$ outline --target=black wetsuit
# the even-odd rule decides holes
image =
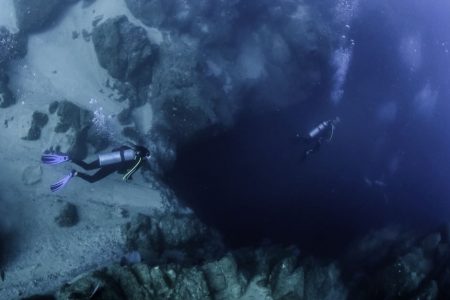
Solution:
[[[88,182],[92,183],[98,181],[115,172],[122,173],[120,174],[125,174],[128,170],[132,168],[138,163],[137,159],[109,165],[104,166],[100,166],[100,161],[98,159],[90,163],[87,163],[81,160],[73,160],[72,158],[72,162],[81,167],[85,170],[90,170],[99,169],[95,174],[91,175],[85,174],[87,173],[77,172],[77,176]],[[127,150],[132,148],[126,146],[122,146],[118,148],[112,149],[112,151],[122,151]],[[136,170],[142,166],[140,164],[136,169]],[[131,176],[128,178],[131,179]]]

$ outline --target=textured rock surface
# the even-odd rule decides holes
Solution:
[[[16,13],[17,23],[19,28],[21,32],[26,33],[36,32],[41,30],[56,18],[63,8],[69,4],[77,2],[79,0],[14,0],[14,6]]]
[[[147,84],[151,81],[152,65],[156,57],[156,50],[151,44],[144,29],[134,25],[128,21],[127,17],[120,16],[115,18],[107,20],[94,28],[92,38],[100,65],[108,71],[111,76],[117,79],[125,81],[131,81],[134,85],[141,84]]]
[[[278,257],[266,274],[257,274],[254,269],[249,269],[247,264],[238,265],[230,252],[220,260],[207,263],[199,267],[195,266],[189,267],[173,264],[151,267],[145,264],[136,264],[130,267],[120,267],[115,265],[89,274],[71,284],[64,286],[57,294],[57,299],[65,299],[76,296],[81,297],[88,297],[99,286],[95,295],[97,299],[168,299],[276,299],[346,299],[346,292],[339,277],[339,272],[334,265],[323,266],[309,265],[309,261],[301,262],[294,270],[291,263]],[[264,255],[276,257],[280,252],[273,248],[267,248],[260,251],[268,251]],[[247,249],[247,255],[254,255],[254,249]],[[255,256],[252,261],[258,265],[260,257]],[[304,275],[302,264],[306,265],[308,275]],[[287,260],[297,260],[298,256]],[[275,250],[277,253],[268,253]]]

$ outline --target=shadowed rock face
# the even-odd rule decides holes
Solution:
[[[54,18],[61,12],[63,8],[70,4],[77,2],[79,0],[14,0],[14,6],[16,13],[17,23],[19,30],[23,33],[31,33],[40,31],[52,21],[54,21]]]

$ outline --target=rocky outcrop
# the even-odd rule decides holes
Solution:
[[[74,296],[88,298],[95,295],[95,299],[212,299],[222,300],[243,299],[273,299],[277,300],[288,299],[331,299],[335,300],[346,299],[346,290],[342,285],[339,272],[334,265],[315,265],[308,261],[300,261],[298,256],[285,258],[276,256],[283,252],[281,248],[266,248],[257,252],[264,256],[255,256],[254,249],[240,250],[240,255],[245,255],[252,258],[250,262],[238,263],[233,254],[229,253],[219,260],[212,261],[202,265],[188,267],[177,264],[168,264],[160,266],[151,266],[143,264],[121,267],[114,265],[104,269],[93,272],[74,282],[63,287],[57,293],[57,299],[69,299]],[[265,264],[265,256],[274,256],[274,262],[263,274],[256,271],[264,269],[259,264]],[[250,268],[254,263],[256,268]]]
[[[107,70],[111,76],[122,81],[128,81],[138,89],[150,83],[152,74],[152,66],[157,56],[157,52],[155,46],[151,44],[146,32],[143,28],[136,26],[129,22],[126,16],[120,16],[115,18],[109,19],[94,28],[92,34],[92,38],[100,65]]]
[[[15,0],[13,1],[16,14],[18,29],[23,33],[31,33],[40,31],[43,29],[56,19],[65,7],[78,1],[79,0]]]
[[[120,267],[116,265],[93,272],[62,288],[57,294],[60,300],[77,295],[84,297],[93,293],[100,299],[117,299],[125,297],[142,297],[138,299],[180,299],[184,297],[188,299],[296,299],[304,300],[315,299],[447,299],[450,295],[447,288],[450,282],[450,246],[440,238],[441,232],[434,232],[424,236],[413,232],[404,232],[392,228],[371,234],[354,245],[347,254],[347,258],[329,262],[301,255],[296,247],[266,246],[236,250],[192,264],[193,260],[177,260],[173,258],[155,264],[141,263]],[[132,230],[134,239],[147,240],[139,251],[160,245],[162,239],[151,244],[145,232],[161,231],[160,236],[168,236],[168,243],[177,246],[178,251],[185,251],[185,238],[191,239],[192,235],[183,228],[175,229],[171,226],[186,226],[185,222],[176,222],[168,227],[141,216],[139,230]],[[367,263],[363,263],[363,256],[367,258]]]

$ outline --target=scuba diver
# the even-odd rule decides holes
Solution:
[[[324,121],[312,129],[309,133],[307,137],[302,137],[297,133],[297,138],[301,138],[303,142],[306,147],[303,154],[302,160],[306,160],[310,155],[319,151],[321,146],[324,142],[331,142],[334,134],[335,126],[340,122],[340,118],[336,117],[335,119],[331,120]]]
[[[142,163],[150,158],[150,154],[149,150],[142,146],[133,145],[132,147],[127,146],[123,146],[113,149],[112,152],[98,155],[98,159],[88,163],[81,160],[72,159],[66,154],[44,153],[41,158],[42,163],[52,165],[62,163],[70,160],[71,161],[85,170],[90,170],[99,169],[95,174],[89,175],[72,169],[70,173],[55,183],[51,185],[51,191],[55,192],[61,189],[74,177],[79,177],[84,180],[91,183],[98,181],[117,171],[119,173],[124,174],[123,179],[125,181],[132,179],[132,175],[142,166]]]

